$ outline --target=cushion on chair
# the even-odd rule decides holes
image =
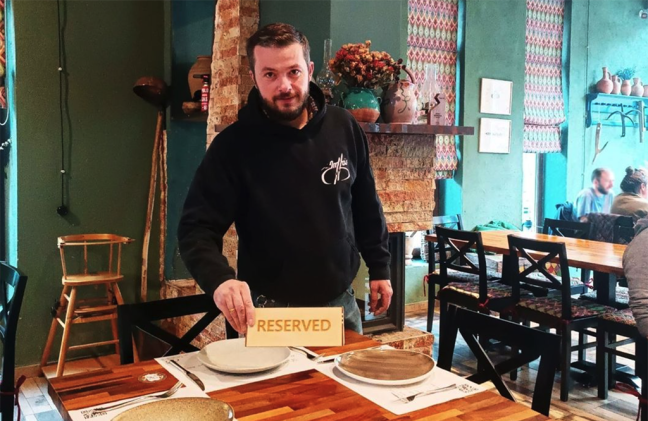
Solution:
[[[527,276],[527,277],[532,279],[536,279],[542,281],[549,281],[546,276],[545,276],[540,272],[535,271]],[[571,276],[570,281],[572,287],[577,286],[582,286],[583,284],[578,277],[572,277]],[[560,275],[556,277],[560,280]]]
[[[636,327],[636,322],[632,313],[631,309],[627,309],[621,310],[610,313],[606,313],[599,316],[599,318],[618,323]]]
[[[624,305],[629,305],[629,293],[628,288],[624,287],[616,287],[616,303]],[[591,301],[596,301],[597,297],[597,291],[592,291],[587,293],[580,296],[580,299]]]
[[[439,292],[439,296],[445,292],[454,292],[469,296],[476,299],[479,299],[479,282],[472,283],[464,282],[451,282]],[[490,299],[507,298],[512,296],[512,287],[496,282],[488,282],[487,289],[487,297]]]
[[[448,282],[460,282],[464,283],[468,282],[479,283],[479,275],[474,274],[448,269]],[[487,280],[499,280],[502,276],[496,272],[492,271],[487,271]],[[429,278],[441,278],[440,273],[434,272]]]
[[[525,308],[547,314],[553,317],[562,318],[562,302],[560,298],[544,297],[522,300],[521,300],[517,307]],[[599,304],[595,302],[585,301],[573,301],[571,307],[572,315],[572,319],[588,317],[591,317],[615,311],[614,308]]]

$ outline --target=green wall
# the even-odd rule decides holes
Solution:
[[[522,150],[525,44],[526,3],[518,0],[500,0],[494,1],[466,0],[465,47],[463,89],[463,125],[475,127],[475,136],[466,137],[461,144],[462,159],[461,168],[457,175],[457,182],[461,184],[463,201],[462,212],[466,228],[495,219],[504,220],[519,226],[521,222],[522,206]],[[492,78],[513,81],[512,115],[508,117],[479,114],[480,78]],[[486,154],[478,152],[479,117],[510,118],[512,122],[510,154]]]
[[[618,187],[628,165],[644,166],[648,164],[648,141],[639,144],[639,133],[637,128],[628,128],[626,137],[621,138],[621,127],[602,126],[601,142],[610,142],[606,149],[599,155],[593,165],[595,127],[585,128],[584,124],[585,104],[585,93],[594,90],[592,86],[602,77],[602,66],[607,66],[613,75],[619,68],[636,67],[636,76],[640,77],[644,83],[648,82],[648,64],[644,58],[644,52],[648,43],[648,21],[638,18],[638,11],[647,5],[641,0],[578,1],[574,0],[572,6],[572,41],[571,45],[570,88],[571,102],[569,107],[570,119],[569,149],[568,156],[568,199],[573,201],[579,190],[590,183],[590,173],[596,167],[610,167],[616,175],[615,193],[621,192]]]
[[[61,291],[61,266],[55,238],[66,234],[110,232],[135,238],[137,242],[126,247],[122,265],[125,279],[121,286],[126,300],[132,302],[139,288],[140,260],[156,114],[156,110],[133,94],[132,85],[142,75],[164,76],[164,2],[114,1],[79,1],[63,2],[66,86],[65,145],[70,214],[64,218],[55,213],[60,201],[60,166],[58,56],[56,1],[16,1],[12,3],[15,26],[16,74],[14,96],[15,124],[13,134],[11,182],[17,186],[16,203],[10,218],[18,237],[15,259],[18,265],[29,277],[19,328],[17,365],[35,364],[39,361],[51,320],[50,307]],[[110,332],[109,323],[78,326],[72,331],[71,343],[90,336],[90,330]],[[153,258],[149,270],[152,285],[157,286],[157,259]],[[158,247],[154,232],[151,250],[154,257]]]

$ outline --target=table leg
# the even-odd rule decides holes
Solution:
[[[616,286],[617,282],[616,275],[594,271],[594,286],[597,292],[597,302],[601,304],[610,305],[616,301]]]

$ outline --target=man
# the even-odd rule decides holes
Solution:
[[[316,85],[310,83],[314,66],[310,59],[310,49],[306,37],[289,24],[269,24],[256,32],[247,42],[250,70],[255,86],[249,94],[247,105],[239,111],[239,121],[229,126],[214,139],[195,175],[186,200],[178,231],[180,253],[188,269],[205,292],[213,295],[216,304],[233,327],[242,334],[254,323],[254,305],[297,306],[344,306],[346,328],[361,332],[361,318],[350,286],[359,268],[359,249],[369,269],[371,293],[370,310],[379,315],[388,309],[393,294],[389,279],[388,232],[369,162],[368,146],[365,134],[350,114],[341,108],[326,106],[323,93]],[[233,222],[239,239],[237,275],[222,254],[223,236]]]
[[[591,176],[592,186],[584,189],[577,196],[572,214],[575,221],[584,221],[587,214],[592,213],[610,213],[611,206],[613,201],[613,197],[612,189],[614,182],[614,174],[609,169],[603,168],[598,168],[593,171]]]
[[[623,265],[624,273],[627,279],[629,294],[629,303],[639,331],[641,335],[648,338],[648,261],[646,258],[646,251],[648,247],[648,219],[644,218],[639,220],[635,226],[635,237],[627,247],[623,257]]]

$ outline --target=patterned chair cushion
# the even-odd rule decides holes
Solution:
[[[618,323],[636,327],[636,322],[632,313],[631,309],[625,309],[610,313],[606,313],[599,316],[599,318],[607,320]]]
[[[518,306],[523,308],[527,308],[536,311],[558,318],[562,318],[562,302],[560,298],[544,297],[539,298],[527,299],[521,300]],[[595,302],[585,301],[572,301],[571,309],[572,313],[572,319],[582,318],[595,316],[615,311],[614,308],[599,304]]]
[[[624,305],[629,305],[629,292],[627,287],[616,287],[616,303]],[[597,297],[597,291],[592,291],[587,293],[580,296],[580,299],[591,301],[596,301]]]
[[[548,281],[548,279],[540,272],[534,272],[530,274],[529,273],[528,277],[534,279],[536,279],[542,281]],[[580,286],[583,285],[579,278],[577,277],[571,277],[570,279],[571,285],[572,287],[576,286]],[[556,276],[560,281],[560,275],[556,274]],[[554,272],[550,271],[548,272],[552,273]]]
[[[468,283],[466,282],[479,283],[479,276],[474,274],[467,273],[453,270],[448,270],[448,282],[457,282]],[[487,279],[490,280],[500,279],[501,275],[496,272],[492,271],[487,271]],[[434,272],[435,277],[440,278],[441,274],[437,271]]]
[[[450,292],[460,293],[471,297],[478,300],[479,298],[479,283],[451,282],[440,291],[439,295]],[[507,298],[512,296],[512,290],[509,286],[496,282],[488,282],[487,289],[488,299]]]

